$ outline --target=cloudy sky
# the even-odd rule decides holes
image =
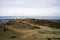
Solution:
[[[60,0],[0,0],[0,16],[60,16]]]

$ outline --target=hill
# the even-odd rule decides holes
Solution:
[[[0,39],[3,40],[48,40],[50,38],[60,38],[60,29],[57,29],[60,28],[59,25],[60,27],[60,24],[57,22],[53,22],[48,20],[40,19],[13,19],[8,22],[4,24],[0,24]]]

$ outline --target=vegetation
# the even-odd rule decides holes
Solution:
[[[60,30],[59,32],[60,29],[57,28],[60,28],[60,22],[53,22],[48,20],[40,19],[13,19],[8,22],[4,24],[0,24],[0,40],[52,40],[50,39],[54,40],[51,38],[54,38],[54,39],[55,40],[55,38],[56,38],[60,38]],[[1,29],[2,29],[2,30],[1,31]],[[1,36],[1,34],[2,34],[2,35]]]
[[[60,22],[55,22],[47,20],[41,19],[36,19],[38,20],[34,19],[29,19],[31,20],[27,19],[30,20],[28,22],[35,24],[41,25],[44,26],[48,26],[54,28],[59,28],[60,30]],[[27,21],[27,20],[26,19],[26,21]]]
[[[11,38],[16,38],[16,36],[11,36]]]
[[[40,27],[33,26],[33,27],[30,28],[32,29],[40,29]]]

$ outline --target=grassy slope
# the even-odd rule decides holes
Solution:
[[[21,40],[37,40],[38,39],[40,40],[41,39],[41,40],[47,40],[45,38],[59,38],[60,37],[60,29],[54,29],[54,28],[51,28],[47,26],[38,25],[31,23],[25,20],[23,22],[22,20],[19,21],[19,20],[16,20],[14,22],[12,21],[12,24],[11,25],[5,25],[7,29],[8,28],[8,31],[7,32],[0,32],[1,35],[0,35],[0,38],[1,40],[20,40],[21,39]],[[36,29],[35,27],[34,29],[29,28],[29,27],[28,28],[26,27],[22,29],[22,28],[20,28],[20,26],[17,27],[17,26],[15,27],[15,26],[13,26],[13,24],[15,25],[15,24],[17,24],[17,23],[23,23],[24,26],[28,26],[26,25],[27,24],[33,27],[33,26],[40,27],[40,29]],[[16,38],[11,38],[11,36],[16,36]],[[43,37],[44,39],[42,39]],[[20,21],[21,21],[21,22]],[[21,25],[21,24],[20,24]],[[24,24],[25,24],[25,25]],[[23,27],[23,26],[22,26]]]

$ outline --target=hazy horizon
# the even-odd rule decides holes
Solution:
[[[31,18],[42,19],[60,19],[60,16],[0,16],[0,19],[16,19],[27,18]]]

